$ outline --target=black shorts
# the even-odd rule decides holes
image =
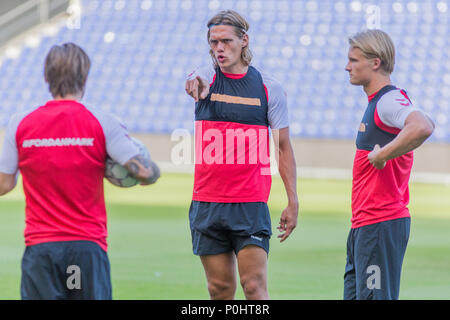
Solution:
[[[233,251],[236,253],[244,247],[248,245],[255,245],[261,247],[268,253],[269,251],[269,240],[272,234],[270,214],[266,203],[262,202],[236,203],[220,203],[192,201],[189,212],[189,216],[192,239],[193,251],[195,255],[208,255],[219,254]]]
[[[47,242],[26,247],[22,260],[21,296],[22,300],[56,300],[62,299],[67,300],[71,299],[78,300],[90,299],[101,300],[111,300],[112,296],[109,259],[105,251],[96,243],[89,241],[62,241],[60,242]]]
[[[361,300],[393,300],[398,299],[399,295],[401,271],[404,256],[409,238],[410,228],[410,217],[406,218],[400,218],[351,229],[347,242],[347,261],[345,269],[344,282],[344,300],[351,300],[356,299]]]

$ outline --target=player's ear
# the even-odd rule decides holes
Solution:
[[[247,33],[245,33],[242,38],[242,48],[244,48],[248,46],[249,42],[249,37]]]
[[[382,62],[380,58],[373,58],[372,61],[372,69],[375,71],[377,71],[381,69]]]

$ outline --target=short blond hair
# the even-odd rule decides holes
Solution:
[[[349,43],[352,48],[359,48],[367,59],[379,58],[381,61],[381,68],[385,73],[390,74],[393,72],[395,63],[395,48],[392,40],[389,35],[385,32],[381,30],[377,29],[373,29],[359,32],[349,38]]]
[[[249,29],[249,24],[240,14],[235,11],[231,10],[225,10],[218,13],[208,21],[207,25],[208,29],[207,38],[209,44],[210,28],[217,25],[226,25],[233,26],[236,36],[242,39]],[[241,56],[242,61],[246,66],[250,65],[252,58],[252,54],[249,48],[249,45],[248,45],[242,49]],[[215,66],[219,65],[218,64],[211,49],[210,49],[210,54],[213,60]]]

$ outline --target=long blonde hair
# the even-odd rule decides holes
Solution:
[[[234,27],[235,33],[238,37],[242,39],[247,32],[249,28],[249,24],[240,14],[235,11],[231,10],[225,10],[220,12],[210,19],[207,24],[208,29],[207,38],[208,44],[210,37],[210,28],[216,25],[229,25]],[[246,66],[250,65],[253,56],[249,48],[249,45],[248,45],[242,49],[241,56],[242,61]],[[218,64],[211,48],[209,52],[212,58],[214,65],[218,66]]]

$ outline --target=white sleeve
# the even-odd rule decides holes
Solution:
[[[267,90],[268,102],[268,116],[269,124],[271,129],[280,129],[285,128],[289,126],[289,121],[287,103],[287,96],[285,91],[279,81],[278,81],[271,76],[264,73],[261,73],[263,80],[263,82]]]
[[[140,153],[138,146],[132,141],[130,136],[126,127],[119,118],[112,114],[93,109],[89,109],[99,121],[104,132],[106,143],[106,151],[111,158],[122,165],[132,158]]]
[[[195,78],[198,76],[207,80],[210,85],[213,82],[214,78],[216,72],[214,67],[212,66],[214,65],[208,65],[210,66],[205,66],[198,68],[194,70],[187,76],[187,80],[190,80]]]
[[[15,114],[11,117],[6,129],[5,134],[2,150],[0,157],[0,172],[8,174],[13,174],[17,173],[18,167],[18,150],[16,140],[16,134],[18,126],[21,121],[27,113],[22,113],[18,114]]]
[[[385,125],[399,129],[403,129],[405,121],[409,114],[415,111],[418,111],[427,116],[429,116],[419,108],[413,106],[411,102],[398,90],[392,90],[381,97],[377,104],[377,112],[380,119]]]

